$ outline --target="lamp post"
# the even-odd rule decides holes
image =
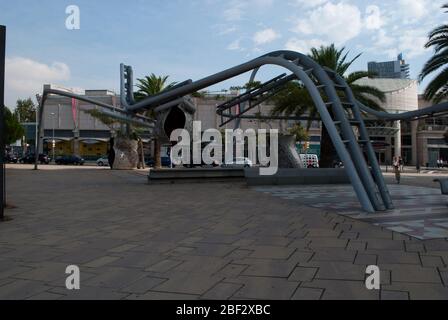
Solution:
[[[55,163],[55,118],[56,114],[53,112],[50,114],[53,116],[53,120],[52,137],[52,163]]]
[[[1,186],[0,195],[1,199],[0,206],[0,220],[4,219],[4,207],[6,200],[5,170],[4,159],[5,154],[4,153],[5,144],[4,137],[5,124],[4,121],[4,83],[5,61],[6,32],[6,27],[0,24],[0,188]]]

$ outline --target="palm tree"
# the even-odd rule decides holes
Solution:
[[[357,100],[370,107],[377,110],[381,110],[379,102],[385,102],[385,94],[376,88],[371,86],[357,84],[356,81],[363,78],[375,76],[374,74],[366,71],[358,71],[347,74],[349,68],[362,54],[357,55],[352,59],[348,61],[348,56],[349,52],[345,52],[345,47],[337,49],[333,43],[329,46],[322,46],[319,48],[312,48],[309,57],[321,65],[329,68],[335,71],[344,78],[352,90],[354,95]],[[300,116],[307,115],[310,119],[308,123],[307,129],[309,129],[313,119],[319,119],[319,114],[308,92],[302,83],[298,81],[294,81],[287,84],[284,89],[273,99],[275,106],[272,112],[275,115],[289,115]],[[323,124],[321,139],[321,154],[320,165],[323,167],[331,167],[333,163],[336,152],[326,129]],[[331,109],[329,111],[332,116]]]
[[[428,41],[425,45],[425,48],[434,48],[434,54],[426,63],[423,68],[419,77],[420,81],[424,80],[427,76],[439,70],[441,70],[439,74],[432,79],[425,89],[424,94],[425,99],[429,101],[433,100],[436,104],[448,96],[448,66],[447,68],[448,60],[448,24],[444,24],[431,31],[428,36]],[[441,8],[448,9],[448,4],[444,4]],[[448,13],[448,11],[444,12]]]
[[[151,73],[150,76],[147,76],[141,79],[137,79],[138,83],[136,86],[138,90],[134,95],[136,101],[144,100],[143,99],[157,94],[163,91],[172,87],[177,83],[174,82],[168,83],[169,76],[157,76],[153,73]],[[160,169],[161,165],[161,161],[160,152],[161,146],[158,138],[154,135],[154,153],[155,167]],[[152,110],[145,112],[145,115],[151,117],[155,118],[156,116]]]

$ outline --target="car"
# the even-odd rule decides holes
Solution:
[[[29,153],[31,154],[26,155],[19,160],[20,163],[29,164],[34,164],[35,162],[35,154],[33,153]],[[40,164],[49,164],[50,162],[50,158],[45,154],[39,154],[38,158],[38,162],[40,162]]]
[[[107,156],[104,156],[96,160],[97,166],[109,166],[109,161]]]
[[[239,157],[235,158],[231,161],[230,162],[228,161],[221,164],[222,167],[233,168],[249,168],[253,166],[253,165],[252,161],[248,158],[244,157]]]
[[[67,155],[65,156],[60,156],[56,157],[55,162],[56,164],[61,165],[83,165],[85,161],[84,159],[78,156],[74,155]]]
[[[315,154],[300,154],[300,157],[305,168],[319,168],[319,160],[317,155]]]
[[[5,156],[5,163],[17,163],[19,160],[17,156],[15,154],[11,153],[7,153]]]
[[[161,163],[162,167],[170,167],[171,165],[171,160],[169,156],[165,156],[161,157]],[[155,166],[155,162],[153,158],[148,158],[145,162],[147,166],[152,167],[154,167]]]

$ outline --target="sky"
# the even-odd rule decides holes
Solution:
[[[104,0],[88,1],[84,0],[0,0],[0,23],[7,26],[5,104],[13,108],[17,99],[31,97],[41,92],[43,83],[51,83],[76,90],[91,89],[107,89],[119,92],[119,63],[133,66],[135,78],[140,78],[151,73],[170,76],[171,81],[197,80],[255,58],[268,52],[285,49],[308,53],[310,48],[334,43],[339,47],[345,46],[352,56],[363,53],[349,71],[366,70],[368,62],[394,60],[401,51],[410,66],[411,78],[416,79],[423,65],[433,53],[431,49],[424,48],[428,32],[440,24],[447,23],[448,14],[439,7],[448,0],[383,0],[379,1],[337,0],[131,0],[124,1]],[[80,30],[70,30],[66,28],[66,7],[74,4],[80,9]],[[250,75],[246,74],[213,86],[210,91],[226,89],[235,85],[242,85],[248,81]],[[257,80],[266,80],[285,71],[277,67],[263,68]],[[420,92],[425,88],[426,81],[420,85]]]

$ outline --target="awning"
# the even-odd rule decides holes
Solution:
[[[96,144],[102,142],[108,142],[109,140],[110,139],[102,138],[80,138],[79,141],[83,142],[85,144]]]

